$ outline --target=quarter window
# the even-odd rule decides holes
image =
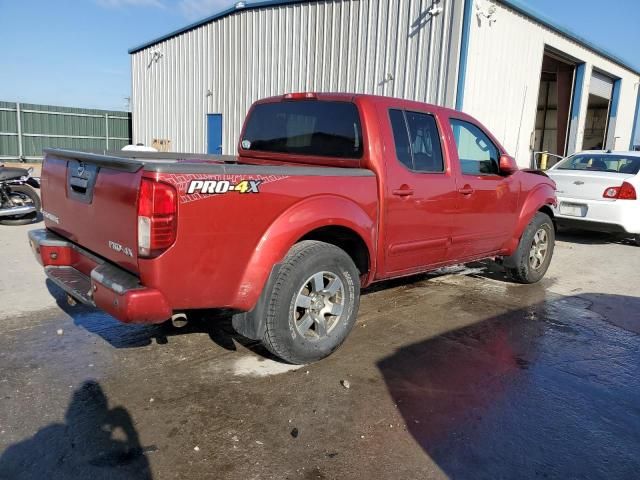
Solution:
[[[394,139],[397,159],[410,170],[421,172],[444,172],[444,165],[438,130],[435,119],[432,115],[414,112],[407,112],[395,109],[391,109],[389,113]]]
[[[454,137],[463,174],[472,175],[499,175],[499,160],[500,154],[498,149],[485,133],[479,128],[471,123],[457,119],[450,119],[450,123],[452,128]]]

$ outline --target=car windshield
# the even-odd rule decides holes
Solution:
[[[588,154],[578,154],[567,158],[558,163],[555,169],[560,170],[580,170],[618,173],[637,174],[640,169],[640,157],[608,154]]]
[[[246,150],[303,155],[312,155],[342,158],[360,158],[363,152],[362,143],[362,131],[358,111],[355,104],[349,102],[305,100],[257,104],[253,109],[247,122],[246,130],[241,143],[242,148]]]

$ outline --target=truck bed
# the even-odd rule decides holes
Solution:
[[[280,253],[271,246],[268,253],[260,250],[261,242],[285,233],[290,234],[308,218],[307,209],[325,209],[324,225],[343,225],[350,209],[357,212],[355,219],[361,218],[359,227],[371,239],[377,227],[377,186],[375,174],[368,169],[297,165],[260,165],[239,163],[237,157],[139,152],[109,152],[102,154],[61,150],[47,150],[43,170],[43,210],[47,229],[96,256],[138,277],[142,285],[160,290],[174,308],[246,308],[255,296],[253,279],[264,279]],[[138,251],[138,219],[137,204],[143,179],[171,185],[177,193],[177,231],[175,243],[156,258],[142,258]],[[265,255],[263,266],[256,270],[255,256]],[[191,280],[204,279],[208,280],[196,289]],[[176,279],[175,272],[185,272],[181,277]]]

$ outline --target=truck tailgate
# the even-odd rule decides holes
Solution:
[[[108,162],[92,162],[89,156],[80,156],[76,159],[47,152],[42,174],[42,189],[43,211],[46,227],[71,241],[133,273],[138,273],[137,228],[137,199],[142,173],[142,166],[122,168],[116,164],[111,166]]]

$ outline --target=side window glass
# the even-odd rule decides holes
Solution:
[[[456,119],[450,119],[450,122],[457,148],[463,174],[476,175],[499,174],[499,152],[497,148],[485,133],[476,126],[468,122]]]
[[[437,126],[434,117],[431,115],[413,112],[406,112],[406,117],[413,156],[414,170],[424,172],[444,172],[444,166],[439,136]]]
[[[404,166],[413,171],[422,172],[444,172],[444,165],[439,135],[435,119],[431,115],[392,109],[389,113],[395,144],[397,158]]]
[[[413,164],[412,160],[408,134],[403,111],[393,109],[389,111],[390,120],[395,143],[396,155],[399,161],[409,169],[413,169]]]

